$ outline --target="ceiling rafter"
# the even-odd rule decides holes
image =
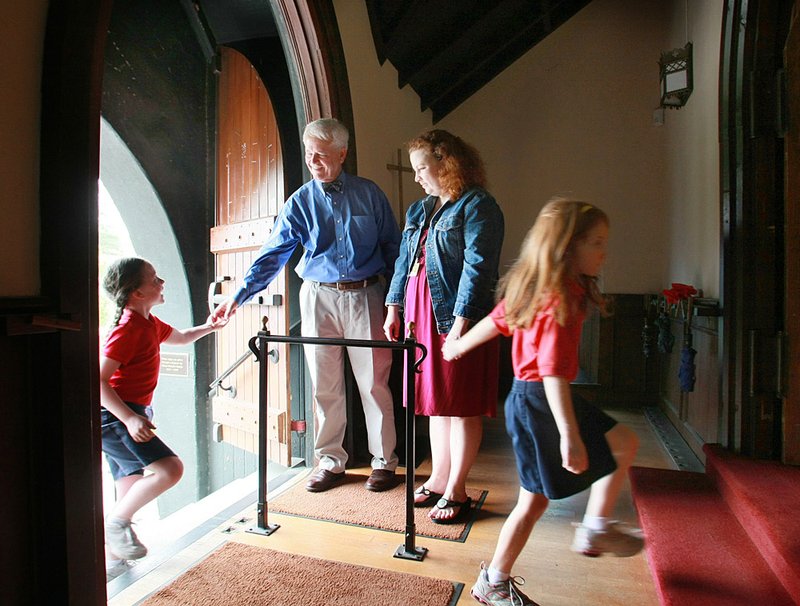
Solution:
[[[388,59],[397,70],[399,88],[409,84],[419,95],[422,109],[432,109],[434,123],[449,113],[585,6],[590,0],[497,0],[491,3],[484,0],[463,0],[457,2],[414,0],[366,0],[377,55],[382,64]]]

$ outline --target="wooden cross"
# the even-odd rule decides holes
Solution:
[[[403,182],[403,172],[413,173],[414,172],[412,168],[403,165],[402,161],[403,151],[399,148],[397,150],[397,164],[387,164],[386,166],[388,170],[397,172],[398,176],[399,191],[398,212],[398,220],[402,222],[404,218]]]

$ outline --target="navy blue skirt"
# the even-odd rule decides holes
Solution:
[[[142,475],[146,466],[168,456],[178,456],[157,436],[146,442],[136,442],[128,432],[127,427],[119,419],[106,409],[101,406],[101,431],[102,449],[106,456],[112,476],[115,481],[130,475]],[[152,420],[152,410],[149,406],[145,406],[129,402],[125,402],[131,410],[140,415]]]
[[[589,468],[581,474],[575,474],[563,468],[560,450],[560,434],[545,395],[543,383],[515,379],[505,404],[506,427],[513,444],[521,487],[529,492],[544,495],[550,499],[562,499],[581,492],[599,479],[615,471],[617,466],[605,436],[608,431],[616,425],[616,420],[592,405],[573,391],[572,396],[573,405],[580,432],[588,454]]]

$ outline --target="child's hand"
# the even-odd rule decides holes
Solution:
[[[448,336],[442,348],[442,354],[445,361],[451,361],[459,359],[464,354],[458,338],[449,338]]]
[[[126,427],[133,440],[137,442],[149,442],[155,435],[155,431],[156,427],[150,420],[143,416],[136,414],[127,419],[125,422]]]
[[[229,321],[230,317],[223,315],[217,316],[211,315],[206,319],[206,324],[213,329],[218,329],[224,327]]]
[[[588,469],[588,455],[584,444],[578,432],[571,432],[566,435],[562,435],[560,442],[560,446],[562,461],[562,467],[575,474],[580,474]]]
[[[226,321],[236,310],[238,306],[232,298],[228,298],[213,310],[211,316],[215,321],[224,317]]]

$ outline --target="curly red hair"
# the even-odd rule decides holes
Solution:
[[[444,130],[438,129],[432,129],[424,132],[407,143],[407,151],[423,150],[433,155],[442,164],[439,178],[442,189],[451,200],[456,200],[468,189],[472,187],[486,188],[486,176],[484,164],[477,149],[460,138]]]

